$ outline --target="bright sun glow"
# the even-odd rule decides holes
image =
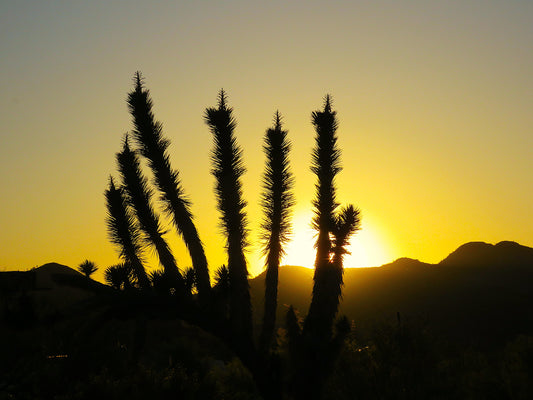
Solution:
[[[390,257],[390,253],[385,244],[382,237],[372,225],[363,219],[362,229],[353,236],[349,248],[350,254],[345,256],[344,267],[370,267],[379,266],[392,261]],[[286,255],[282,261],[283,265],[296,265],[312,268],[315,260],[315,251],[314,247],[315,237],[315,232],[311,227],[311,222],[312,215],[308,213],[298,213],[293,220],[293,232],[292,239],[287,247]]]

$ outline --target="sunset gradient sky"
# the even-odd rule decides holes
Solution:
[[[26,269],[52,261],[75,266],[88,257],[102,267],[118,262],[118,253],[109,242],[106,234],[104,192],[110,174],[116,175],[115,153],[120,150],[123,134],[133,128],[125,101],[135,71],[142,70],[155,105],[154,112],[171,142],[171,159],[193,204],[192,209],[212,270],[225,263],[224,240],[220,233],[210,170],[211,135],[203,120],[204,108],[215,105],[218,89],[225,88],[238,123],[236,133],[247,169],[243,182],[250,224],[249,271],[254,275],[262,271],[257,242],[260,218],[260,179],[264,164],[261,141],[277,109],[282,113],[293,145],[291,160],[296,182],[295,232],[286,263],[309,265],[313,259],[313,237],[309,227],[315,179],[309,169],[314,136],[309,114],[322,106],[324,94],[331,93],[340,123],[338,133],[344,169],[337,178],[339,200],[362,208],[364,229],[353,239],[353,256],[346,260],[346,266],[375,266],[406,256],[437,263],[463,242],[512,240],[533,247],[533,2],[523,0],[399,1],[395,0],[339,1],[140,1],[92,0],[14,1],[0,0],[0,248],[0,269]],[[181,240],[170,234],[180,267],[191,265]]]

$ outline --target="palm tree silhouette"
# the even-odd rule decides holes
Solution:
[[[112,178],[110,177],[109,186],[105,193],[108,212],[107,219],[108,233],[112,242],[119,248],[120,253],[120,257],[130,264],[141,288],[146,289],[150,287],[150,283],[147,276],[140,257],[142,249],[141,240],[141,234],[135,222],[135,219],[125,200],[123,190],[116,187]]]
[[[292,190],[294,183],[293,175],[290,171],[288,157],[290,149],[290,144],[287,138],[287,131],[282,129],[281,115],[277,111],[274,120],[274,126],[266,131],[263,147],[267,160],[263,177],[263,191],[261,204],[266,215],[261,226],[266,260],[265,297],[263,324],[260,339],[260,346],[263,351],[268,351],[272,340],[276,317],[278,280],[279,267],[281,258],[284,254],[284,245],[289,241],[291,208],[295,202]]]
[[[134,286],[135,282],[135,277],[133,271],[132,265],[127,262],[122,263],[114,265],[107,268],[104,273],[104,278],[106,283],[112,287],[117,290],[122,290],[120,289],[129,290]]]
[[[228,266],[230,290],[230,322],[235,348],[247,351],[253,347],[252,340],[252,316],[247,267],[244,251],[247,242],[246,215],[244,210],[246,202],[243,198],[241,178],[245,171],[242,159],[242,149],[238,146],[234,133],[236,122],[232,114],[232,109],[227,106],[225,92],[221,90],[218,97],[218,108],[206,108],[204,119],[212,132],[214,145],[211,158],[213,164],[212,173],[216,177],[215,191],[221,216],[221,224],[226,236],[226,245],[228,257]]]
[[[185,195],[177,170],[172,169],[167,151],[170,141],[163,137],[162,124],[154,119],[152,108],[152,102],[148,90],[144,88],[141,73],[137,72],[134,78],[134,88],[128,95],[128,106],[133,119],[134,128],[132,135],[139,146],[141,154],[147,159],[150,167],[154,173],[155,183],[162,195],[166,211],[173,219],[175,227],[184,240],[189,252],[196,272],[198,292],[202,297],[210,292],[210,281],[206,257],[203,246],[194,223],[190,207],[190,202]]]
[[[211,324],[214,327],[214,331],[225,339],[230,331],[228,324],[230,317],[230,293],[229,272],[226,265],[222,265],[219,269],[216,270],[213,278],[214,282],[212,295]]]
[[[169,279],[167,274],[166,274],[164,269],[156,269],[149,272],[148,275],[150,281],[155,292],[160,294],[167,295],[172,294],[173,290],[173,286]]]
[[[185,290],[187,294],[193,293],[193,292],[196,287],[196,277],[194,268],[187,268],[184,273],[184,282]]]
[[[97,271],[98,269],[94,262],[90,261],[86,259],[86,260],[79,264],[78,269],[79,272],[86,276],[86,277],[89,281],[91,275]]]
[[[216,269],[214,280],[214,284],[213,288],[219,291],[219,292],[229,294],[229,274],[228,269],[226,265],[222,265],[217,271]]]
[[[162,229],[155,211],[151,205],[152,192],[145,177],[142,173],[139,160],[136,154],[129,147],[128,142],[128,138],[126,135],[122,151],[116,155],[119,168],[123,181],[127,201],[136,215],[144,234],[143,239],[149,244],[154,246],[159,257],[161,264],[165,270],[166,278],[176,286],[176,290],[181,290],[183,287],[183,279],[179,271],[174,258],[166,241],[162,235]]]

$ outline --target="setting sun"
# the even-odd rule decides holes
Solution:
[[[344,266],[348,268],[353,267],[376,267],[392,261],[391,252],[386,243],[381,233],[370,223],[365,223],[365,219],[363,215],[362,229],[353,236],[349,248],[350,254],[345,257]]]
[[[344,262],[344,266],[348,268],[353,267],[370,267],[379,266],[392,261],[391,252],[381,234],[372,224],[371,221],[367,221],[363,215],[361,230],[356,233],[352,238],[349,248],[350,254],[346,255]],[[292,240],[288,243],[285,256],[282,262],[285,265],[291,265],[304,266],[309,268],[313,268],[315,259],[315,251],[314,247],[315,237],[315,231],[311,228],[312,211],[297,213],[293,220],[293,231]]]
[[[227,1],[5,1],[0,2],[1,107],[0,144],[0,398],[216,398],[322,400],[364,398],[533,398],[533,146],[533,0]]]

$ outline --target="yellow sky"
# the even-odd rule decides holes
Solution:
[[[286,262],[304,264],[313,259],[312,234],[307,232],[315,181],[309,167],[314,135],[309,113],[321,107],[324,94],[331,93],[340,123],[338,133],[344,169],[337,179],[339,200],[363,209],[363,229],[353,240],[353,255],[345,265],[379,265],[404,255],[436,263],[464,242],[514,240],[533,247],[533,74],[533,3],[524,1],[320,1],[270,2],[224,1],[181,1],[1,2],[0,7],[0,144],[0,221],[0,269],[26,269],[52,261],[74,266],[87,258],[104,267],[117,262],[117,253],[106,237],[104,192],[109,174],[117,176],[114,158],[125,132],[132,127],[125,100],[134,71],[142,70],[152,95],[157,119],[163,122],[165,135],[173,142],[170,149],[173,166],[179,170],[212,268],[225,263],[210,170],[211,136],[202,119],[204,108],[215,105],[218,89],[226,89],[238,123],[236,133],[248,171],[243,180],[250,225],[250,272],[257,275],[262,268],[256,244],[261,211],[259,206],[260,180],[263,168],[262,138],[277,108],[281,112],[293,146],[291,161],[296,181],[295,238]],[[180,240],[170,235],[180,267],[191,264]]]

